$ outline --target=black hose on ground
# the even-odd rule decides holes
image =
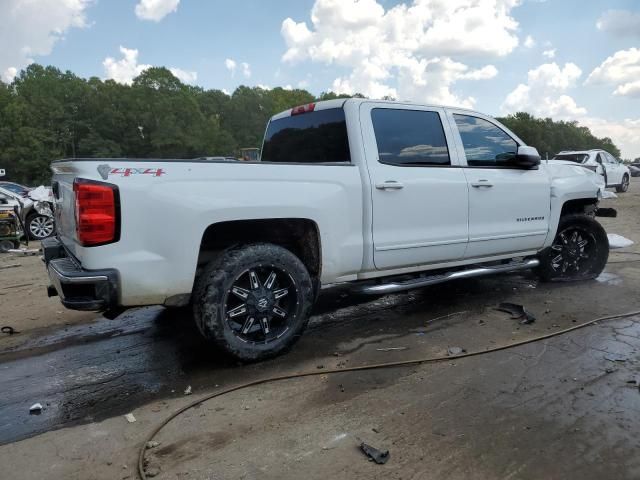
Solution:
[[[344,368],[308,371],[264,378],[242,384],[217,392],[206,395],[177,410],[158,425],[145,439],[140,448],[138,459],[138,472],[140,480],[147,480],[144,465],[146,446],[168,423],[185,412],[206,401],[240,390],[253,386],[290,379],[349,372],[398,367],[455,360],[496,352],[544,340],[565,334],[580,329],[598,322],[623,318],[640,315],[640,310],[621,314],[600,317],[562,330],[525,340],[484,350],[464,353],[457,355],[424,358]]]

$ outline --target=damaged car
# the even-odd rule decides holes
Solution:
[[[50,188],[42,186],[25,191],[17,188],[7,188],[6,182],[1,182],[6,185],[0,184],[0,193],[7,197],[11,198],[18,203],[20,212],[20,217],[25,226],[25,234],[29,240],[42,240],[53,235],[55,231],[55,224],[53,216],[53,196]]]

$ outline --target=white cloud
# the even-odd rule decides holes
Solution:
[[[603,84],[615,86],[614,94],[618,95],[634,97],[640,97],[640,48],[629,48],[631,49],[617,51],[600,65],[593,70],[587,79],[586,84]]]
[[[230,73],[233,78],[239,65],[241,69],[242,75],[247,78],[250,78],[252,74],[250,64],[246,62],[242,62],[239,64],[234,59],[228,58],[225,61],[225,66]]]
[[[107,57],[103,62],[106,79],[112,79],[119,83],[131,84],[134,78],[139,75],[145,70],[152,67],[152,65],[138,63],[139,50],[135,49],[131,49],[121,46],[119,48],[122,58],[118,60],[112,57]],[[179,68],[169,67],[170,72],[184,83],[194,83],[197,79],[197,72],[193,71],[187,71]]]
[[[225,61],[225,67],[230,71],[232,76],[234,76],[237,67],[237,63],[232,59],[228,58]]]
[[[168,68],[174,76],[178,78],[181,82],[186,83],[192,84],[196,82],[197,78],[197,72],[193,71],[186,71],[182,69],[178,68]]]
[[[115,80],[117,83],[131,84],[134,78],[152,65],[145,64],[138,64],[138,55],[139,53],[137,49],[130,49],[120,46],[119,50],[122,55],[122,57],[119,61],[112,57],[107,57],[103,62],[106,78]]]
[[[581,69],[573,63],[566,63],[562,68],[554,62],[541,65],[529,71],[526,84],[519,84],[506,98],[501,107],[502,113],[514,113],[518,111],[526,111],[539,116],[563,119],[574,119],[587,113],[586,109],[578,106],[573,98],[566,94],[566,91],[575,86],[582,73]]]
[[[158,22],[162,20],[166,16],[171,13],[176,11],[181,0],[140,0],[138,4],[135,7],[135,13],[138,18],[142,20],[146,20]]]
[[[3,80],[8,83],[12,82],[17,75],[18,71],[17,68],[13,67],[8,67],[2,74],[1,80]]]
[[[251,69],[249,64],[245,62],[242,62],[241,64],[242,68],[242,72],[243,74],[246,78],[250,78],[251,76]]]
[[[416,0],[410,4],[402,3],[386,10],[377,0],[316,0],[311,12],[311,28],[304,22],[297,23],[289,17],[283,21],[281,30],[287,49],[282,58],[284,62],[292,63],[306,60],[348,68],[351,72],[334,80],[332,89],[345,93],[359,92],[371,97],[392,96],[398,98],[470,106],[475,102],[472,97],[462,98],[451,91],[454,84],[461,79],[477,80],[495,77],[497,70],[491,64],[476,71],[455,60],[456,56],[494,57],[507,55],[517,47],[518,39],[516,35],[517,23],[509,13],[519,0]]]
[[[611,138],[621,151],[623,158],[630,158],[632,159],[640,157],[640,118],[636,119],[625,119],[621,121],[613,121],[600,118],[585,117],[581,119],[581,123],[587,126],[597,137],[607,137]]]
[[[87,28],[86,10],[94,2],[90,0],[60,0],[56,1],[44,0],[1,0],[0,5],[0,66],[0,71],[4,80],[9,80],[22,68],[34,61],[34,57],[49,55],[58,41],[72,28]]]
[[[533,48],[536,44],[536,43],[532,36],[528,34],[524,42],[524,46],[527,48]]]
[[[543,51],[542,55],[547,58],[551,59],[555,58],[556,54],[556,49],[550,49]]]
[[[633,36],[640,37],[640,13],[623,10],[608,10],[597,21],[596,25],[599,30],[611,33],[617,36]]]

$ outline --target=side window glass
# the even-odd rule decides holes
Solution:
[[[437,112],[415,110],[376,108],[371,111],[371,116],[378,149],[379,161],[382,163],[400,166],[413,165],[436,166],[450,165],[450,158],[442,123]]]
[[[508,166],[510,161],[515,158],[517,151],[517,142],[502,130],[490,122],[480,118],[464,115],[454,114],[455,121],[461,136],[467,160],[468,166]]]

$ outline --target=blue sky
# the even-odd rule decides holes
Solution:
[[[0,71],[5,81],[31,61],[53,65],[85,77],[96,76],[127,82],[146,65],[168,66],[190,83],[231,92],[239,84],[306,88],[315,94],[325,90],[358,91],[374,98],[387,94],[400,99],[467,106],[496,116],[523,109],[537,115],[581,121],[601,136],[611,136],[627,157],[640,155],[640,2],[634,0],[451,0],[442,3],[436,0],[108,0],[1,0],[0,17],[5,24],[0,31]]]

